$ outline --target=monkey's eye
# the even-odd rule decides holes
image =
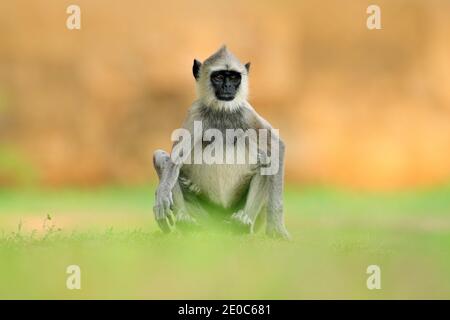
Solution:
[[[218,82],[219,81],[223,81],[224,77],[222,74],[217,74],[213,76],[213,80]]]

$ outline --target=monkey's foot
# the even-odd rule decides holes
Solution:
[[[240,210],[236,212],[231,216],[231,222],[236,229],[240,232],[247,233],[251,233],[252,231],[252,221],[250,217],[243,211],[245,210]]]
[[[177,213],[176,218],[176,227],[183,231],[193,231],[199,229],[199,225],[195,219],[185,212],[181,211]]]
[[[272,224],[267,224],[266,229],[266,233],[269,237],[277,239],[287,240],[291,240],[291,237],[284,225]]]

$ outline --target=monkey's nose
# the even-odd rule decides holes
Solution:
[[[233,85],[229,84],[225,84],[223,87],[224,91],[226,92],[230,92],[230,93],[232,92],[234,88]]]

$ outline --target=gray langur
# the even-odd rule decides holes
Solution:
[[[221,212],[226,221],[246,232],[252,233],[265,217],[267,235],[286,239],[291,238],[285,227],[283,213],[284,145],[277,133],[265,119],[258,115],[248,101],[248,76],[250,63],[244,65],[224,46],[202,63],[194,59],[193,71],[197,89],[197,99],[189,109],[182,128],[193,135],[188,152],[177,151],[178,140],[174,143],[171,155],[163,150],[155,150],[153,157],[154,166],[160,181],[156,191],[156,198],[153,210],[158,223],[163,232],[171,232],[171,226],[183,227],[198,226],[203,218],[208,218],[216,212]],[[198,146],[202,152],[209,146],[203,134],[210,128],[225,133],[232,128],[240,134],[230,141],[227,139],[221,147],[227,152],[241,153],[250,150],[247,143],[243,150],[235,141],[243,137],[248,129],[260,130],[264,129],[269,133],[268,150],[257,149],[257,161],[253,164],[247,157],[243,163],[196,163],[176,161],[182,157],[192,159],[194,149]],[[277,170],[272,174],[262,174],[261,169],[268,164],[268,158],[277,155]],[[195,122],[202,124],[201,134],[195,136]],[[247,142],[252,142],[248,136]]]

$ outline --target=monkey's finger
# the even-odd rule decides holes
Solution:
[[[170,207],[172,210],[174,203],[172,193],[171,192],[169,200],[170,202]]]
[[[159,207],[160,206],[156,205],[154,206],[153,207],[153,212],[156,220],[160,218]]]
[[[167,224],[165,213],[164,209],[162,205],[158,205],[154,207],[155,213],[155,217],[158,224],[161,229],[164,233],[168,233],[171,231],[169,226]]]
[[[155,205],[153,208],[154,213],[156,222],[157,222],[160,228],[164,233],[168,233],[170,232],[170,228],[169,228],[165,219],[163,206],[159,205]]]
[[[167,218],[167,219],[172,226],[174,225],[173,222],[172,215],[171,217],[172,212],[170,206],[169,200],[164,200],[162,206],[161,204],[160,213],[160,218],[165,221],[166,225],[167,223],[165,219]]]
[[[164,233],[170,233],[170,227],[169,227],[165,218],[161,219],[158,219],[156,220],[159,226]]]
[[[157,205],[154,207],[154,211],[156,219],[163,219],[164,217],[164,209],[163,205]]]
[[[172,216],[172,214],[168,214],[170,215],[167,215],[167,219],[168,219],[170,225],[173,226],[174,226],[174,220]]]
[[[171,208],[169,200],[165,200],[167,201],[164,201],[164,209],[163,207],[164,212],[164,216],[167,217],[171,214]]]
[[[169,211],[166,215],[166,217],[170,226],[174,226],[174,220],[175,220],[171,211],[169,209]]]

